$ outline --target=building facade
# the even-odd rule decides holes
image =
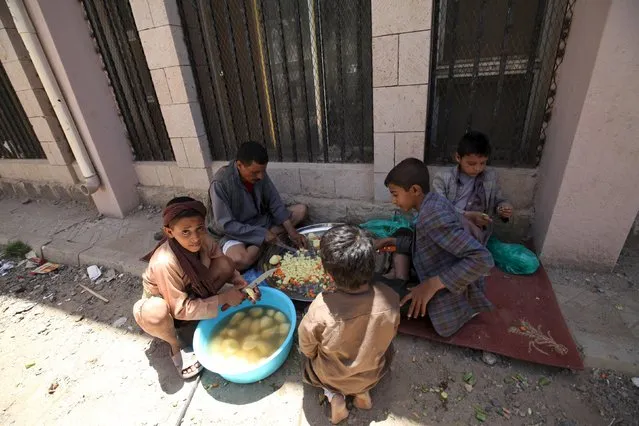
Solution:
[[[503,189],[516,208],[516,235],[531,235],[544,261],[595,267],[613,266],[638,214],[639,196],[634,186],[639,177],[639,144],[635,136],[639,122],[639,45],[639,30],[631,18],[639,15],[638,0],[469,1],[441,0],[352,0],[341,2],[298,0],[197,2],[180,0],[59,1],[7,0],[0,3],[1,116],[0,178],[3,193],[21,196],[91,200],[101,213],[121,217],[141,202],[161,204],[176,194],[190,193],[204,199],[213,173],[232,158],[243,140],[263,140],[270,154],[269,173],[287,199],[308,202],[319,219],[365,218],[389,211],[384,175],[406,157],[424,158],[435,172],[450,163],[457,140],[466,129],[479,129],[490,135],[494,150],[492,164],[498,168]]]

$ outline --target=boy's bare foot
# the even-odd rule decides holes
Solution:
[[[346,406],[346,402],[344,396],[340,395],[334,395],[330,402],[331,406],[331,424],[337,424],[343,421],[349,416],[349,412]]]
[[[356,408],[360,409],[367,410],[371,409],[373,405],[372,402],[369,392],[365,392],[365,393],[358,394],[354,396],[353,404]]]

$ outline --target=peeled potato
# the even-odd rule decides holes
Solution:
[[[237,338],[239,334],[238,330],[234,328],[228,328],[224,331],[226,331],[226,337],[233,338]]]
[[[251,326],[253,322],[253,318],[247,317],[241,321],[237,327],[238,330],[245,333],[250,331]]]
[[[236,325],[246,317],[246,312],[242,311],[240,311],[233,315],[233,316],[229,322],[229,325],[234,326]]]
[[[268,317],[273,317],[275,313],[275,310],[273,309],[267,309],[266,311],[266,315],[270,316]]]
[[[282,323],[287,322],[287,318],[283,313],[278,311],[274,314],[274,318],[277,322]]]
[[[212,339],[211,340],[209,344],[209,350],[214,353],[220,351],[223,339],[219,336],[217,336]]]
[[[281,335],[278,339],[276,343],[277,348],[281,347],[284,342],[286,339],[286,335]]]
[[[287,321],[287,323],[283,323],[279,325],[278,329],[280,334],[285,335],[287,335],[290,329],[290,325]]]
[[[277,255],[273,255],[270,259],[269,261],[270,265],[275,266],[281,262],[282,258],[281,256]]]
[[[261,328],[264,329],[266,329],[270,327],[274,324],[274,319],[268,316],[265,316],[260,319]]]
[[[221,345],[223,351],[228,354],[233,354],[239,350],[240,348],[239,342],[237,340],[230,338],[228,338],[223,341]]]
[[[246,340],[246,338],[242,344],[242,350],[245,351],[250,351],[256,348],[258,341],[256,340]]]
[[[263,357],[267,357],[271,355],[275,350],[273,346],[267,342],[261,341],[257,343],[256,349]]]
[[[249,313],[252,317],[257,318],[261,317],[263,313],[264,309],[259,307],[254,307],[249,310]]]
[[[278,327],[273,327],[271,328],[265,329],[261,331],[260,336],[264,339],[269,339],[279,332]]]
[[[262,328],[261,325],[261,320],[259,319],[254,319],[251,324],[250,328],[249,329],[251,333],[259,333]]]
[[[245,354],[245,358],[248,362],[252,364],[256,364],[260,362],[263,358],[261,353],[259,351],[255,350],[251,350],[251,351]]]

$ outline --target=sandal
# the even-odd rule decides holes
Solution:
[[[181,349],[180,352],[175,355],[171,355],[171,358],[176,368],[183,379],[188,379],[193,377],[199,374],[203,370],[203,366],[199,362],[196,357],[191,347]]]

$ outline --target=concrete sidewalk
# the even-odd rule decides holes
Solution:
[[[47,201],[34,201],[24,204],[15,199],[3,198],[0,202],[0,245],[12,240],[21,240],[29,244],[49,261],[73,265],[84,264],[95,264],[138,275],[143,272],[145,264],[137,260],[155,245],[153,236],[160,228],[160,211],[156,207],[140,208],[125,219],[116,219],[100,217],[97,212],[79,203],[55,203]],[[586,366],[597,368],[610,368],[630,374],[639,374],[639,295],[636,289],[639,284],[639,243],[635,241],[628,244],[615,271],[608,274],[595,274],[572,270],[552,269],[548,271],[564,315],[576,341],[582,347]]]

